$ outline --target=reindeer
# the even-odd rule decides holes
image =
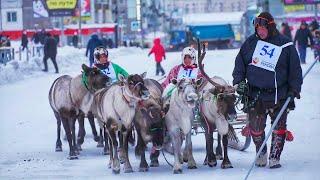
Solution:
[[[93,93],[97,90],[102,88],[110,84],[111,80],[97,69],[95,68],[90,68],[83,64],[82,64],[83,74],[73,78],[71,76],[65,75],[58,78],[54,81],[50,89],[48,98],[51,107],[55,115],[57,122],[57,132],[56,151],[62,151],[62,145],[60,137],[61,126],[61,122],[62,122],[67,138],[69,145],[70,152],[69,153],[69,159],[77,159],[78,149],[76,140],[75,129],[75,122],[80,112],[88,113],[91,104],[93,99]],[[83,123],[79,123],[79,131],[84,128]],[[81,83],[83,78],[85,78],[85,84]],[[81,137],[85,135],[82,133]]]
[[[182,79],[178,81],[174,79],[171,81],[176,87],[172,93],[170,100],[170,105],[167,113],[165,117],[166,126],[172,143],[174,154],[174,160],[173,173],[176,174],[182,173],[182,169],[181,165],[182,161],[181,150],[182,138],[185,137],[186,139],[185,148],[183,153],[184,161],[188,161],[188,168],[193,169],[197,168],[192,152],[191,131],[192,121],[194,117],[194,113],[193,110],[196,105],[196,101],[198,100],[198,96],[196,93],[196,86],[201,83],[201,79],[197,80],[196,83],[192,80],[188,79]]]
[[[110,150],[110,159],[109,166],[112,166],[113,173],[118,174],[120,173],[120,163],[118,155],[118,141],[116,136],[119,131],[122,136],[123,142],[123,149],[125,158],[124,167],[124,172],[127,173],[133,172],[132,167],[129,161],[128,154],[128,135],[132,128],[134,116],[135,116],[137,103],[143,100],[148,99],[150,94],[148,90],[144,84],[143,78],[146,74],[140,75],[130,75],[126,78],[119,74],[119,82],[106,89],[101,90],[95,94],[94,102],[92,108],[98,120],[100,127],[104,128],[109,138]]]
[[[231,138],[236,138],[234,130],[227,120],[230,115],[229,112],[233,112],[235,104],[236,98],[235,94],[235,90],[232,86],[228,85],[226,81],[221,78],[216,76],[210,79],[206,73],[205,73],[203,64],[202,63],[205,55],[205,51],[203,51],[198,59],[199,69],[203,76],[206,80],[198,90],[200,98],[200,111],[203,122],[205,128],[206,148],[207,153],[206,154],[205,164],[207,164],[212,167],[217,165],[216,157],[213,151],[213,139],[212,134],[215,127],[218,132],[222,137],[224,155],[222,165],[221,163],[221,168],[232,168],[232,165],[228,157],[227,149],[228,141],[228,133]],[[216,149],[219,150],[219,147]],[[220,144],[220,142],[217,143]]]
[[[139,171],[143,172],[148,171],[149,167],[146,161],[145,156],[145,152],[146,146],[148,142],[152,142],[153,146],[152,148],[152,152],[150,156],[151,160],[150,167],[155,167],[159,166],[158,158],[159,154],[159,151],[162,147],[164,136],[164,122],[163,117],[161,97],[163,90],[162,86],[156,81],[152,79],[145,79],[144,82],[150,93],[150,98],[147,100],[141,101],[137,107],[134,124],[138,135],[138,139],[137,144],[135,151],[136,156],[140,156],[141,158],[140,164]]]

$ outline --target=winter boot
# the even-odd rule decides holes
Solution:
[[[258,152],[265,138],[265,134],[264,131],[258,132],[252,131],[251,129],[251,132],[252,138],[256,146],[256,152]],[[267,147],[266,144],[260,154],[255,163],[256,166],[261,167],[265,167],[267,163]]]
[[[279,162],[280,160],[280,156],[283,150],[284,145],[286,136],[286,130],[275,130],[272,135],[272,139],[270,152],[269,159],[269,166],[271,169],[276,168],[280,168],[281,166]]]

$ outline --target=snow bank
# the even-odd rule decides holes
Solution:
[[[45,72],[42,72],[43,66],[43,57],[31,57],[28,62],[23,56],[23,60],[18,60],[18,56],[16,55],[16,59],[7,63],[6,65],[0,63],[0,85],[2,85],[14,82],[28,78],[33,77],[41,76],[49,74]],[[75,71],[80,72],[82,63],[88,64],[88,59],[85,55],[85,49],[77,49],[73,47],[68,46],[58,48],[57,61],[58,67],[61,74],[67,74],[67,72],[71,72]],[[117,49],[110,49],[110,58],[115,59],[120,56],[124,56],[129,54],[143,52],[140,48],[133,47],[127,48],[121,47]],[[54,68],[51,60],[48,60],[48,65],[49,73],[50,74],[54,73]],[[13,46],[17,50],[19,46],[19,42],[15,41],[17,42],[13,42]]]

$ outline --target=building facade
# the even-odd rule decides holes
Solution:
[[[21,30],[23,27],[23,23],[22,16],[23,18],[22,7],[22,0],[1,0],[1,24],[1,30],[6,31],[11,30],[9,31]]]

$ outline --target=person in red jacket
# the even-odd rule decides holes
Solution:
[[[166,59],[165,52],[165,51],[162,45],[161,46],[160,38],[156,38],[155,40],[154,38],[154,45],[150,51],[148,55],[149,57],[153,52],[154,54],[154,55],[156,63],[156,76],[158,76],[161,71],[162,75],[162,77],[165,73],[165,72],[161,65],[162,58]]]

